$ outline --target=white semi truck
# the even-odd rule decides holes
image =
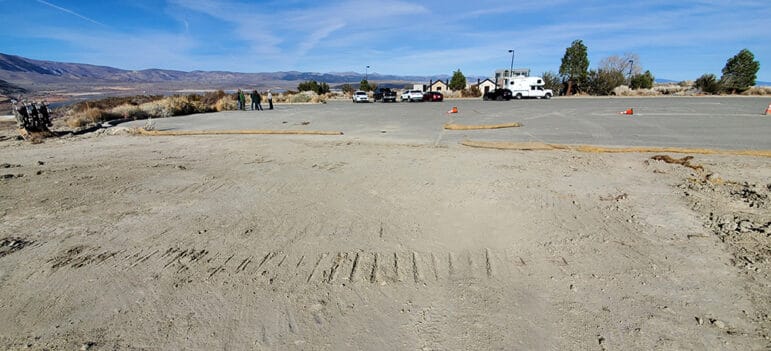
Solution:
[[[539,77],[515,76],[513,77],[508,77],[504,78],[503,88],[508,89],[512,92],[512,98],[516,99],[529,98],[539,98],[550,99],[553,95],[553,91],[550,89],[545,89],[543,78]]]

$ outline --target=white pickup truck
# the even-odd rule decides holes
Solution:
[[[544,88],[544,80],[540,77],[533,77],[515,76],[517,77],[504,78],[504,88],[511,90],[512,94],[512,98],[516,99],[529,98],[539,98],[550,99],[553,95],[553,90]]]

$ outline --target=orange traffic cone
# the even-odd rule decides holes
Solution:
[[[769,104],[764,114],[765,115],[771,115],[771,104]]]
[[[633,110],[634,109],[630,108],[625,111],[619,112],[619,114],[626,115],[633,115],[634,113],[633,114]]]
[[[447,112],[448,114],[457,113],[458,113],[458,109],[455,105],[452,109]]]

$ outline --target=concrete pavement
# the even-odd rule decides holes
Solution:
[[[331,101],[326,104],[281,104],[272,111],[233,111],[158,119],[154,119],[157,130],[309,130],[342,131],[344,135],[336,138],[403,143],[456,144],[463,140],[526,142],[531,141],[566,144],[586,144],[612,146],[692,147],[701,148],[771,150],[771,116],[762,115],[771,98],[759,97],[666,97],[644,98],[557,98],[550,100],[527,100],[500,102],[463,99],[432,103],[369,103],[355,104],[348,101]],[[520,122],[523,127],[491,130],[457,131],[444,130],[443,125],[450,122],[460,124],[493,124]],[[127,126],[142,127],[146,121],[136,121],[123,124]],[[634,108],[635,115],[620,115],[619,111]],[[446,112],[457,105],[459,113],[453,115]]]

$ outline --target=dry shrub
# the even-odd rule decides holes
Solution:
[[[635,89],[634,92],[635,96],[656,96],[660,95],[660,93],[654,89]]]
[[[72,128],[76,128],[85,126],[89,124],[96,123],[102,120],[103,111],[97,108],[89,108],[82,111],[76,112],[65,121],[67,125]]]
[[[152,101],[154,102],[149,102],[139,105],[139,107],[149,118],[156,117],[166,117],[168,116],[167,112],[166,105],[163,101]]]
[[[204,93],[200,100],[202,104],[206,106],[210,106],[212,109],[216,109],[216,106],[219,101],[227,95],[223,90],[216,90],[218,91]]]
[[[291,98],[292,94],[286,93],[283,93],[279,94],[275,94],[273,95],[274,103],[286,103],[290,101],[290,96]]]
[[[290,102],[293,103],[305,103],[312,102],[313,98],[318,96],[315,92],[307,91],[299,93],[291,97]]]
[[[469,88],[462,91],[461,94],[462,97],[479,97],[483,96],[477,85],[474,85]]]
[[[70,109],[75,112],[82,112],[92,108],[100,109],[106,111],[125,104],[136,105],[140,105],[147,102],[155,101],[164,99],[164,96],[160,95],[137,95],[139,96],[117,97],[109,97],[98,100],[84,101],[73,104]]]
[[[174,116],[187,115],[195,113],[202,109],[200,102],[196,101],[191,101],[189,97],[185,96],[172,96],[165,99],[164,102],[166,103],[167,111],[167,116]]]
[[[685,95],[690,88],[688,86],[684,86],[680,84],[668,84],[664,85],[658,85],[654,86],[653,90],[663,95]]]
[[[114,108],[109,111],[113,114],[121,116],[121,118],[139,119],[143,119],[151,116],[145,111],[141,107],[142,105],[139,106],[127,104],[125,104]],[[152,104],[153,102],[147,103]]]
[[[625,85],[620,85],[622,86],[615,87],[612,92],[612,95],[619,96],[630,96],[634,95],[632,89]]]
[[[326,94],[312,96],[310,102],[315,103],[326,103],[326,102],[330,95],[328,94],[330,93],[324,93]]]
[[[761,86],[754,86],[743,92],[742,91],[742,95],[758,95],[762,96],[771,95],[771,87]]]
[[[231,96],[229,95],[225,95],[216,102],[215,106],[215,110],[217,111],[236,110],[237,108],[237,103],[235,99]]]

